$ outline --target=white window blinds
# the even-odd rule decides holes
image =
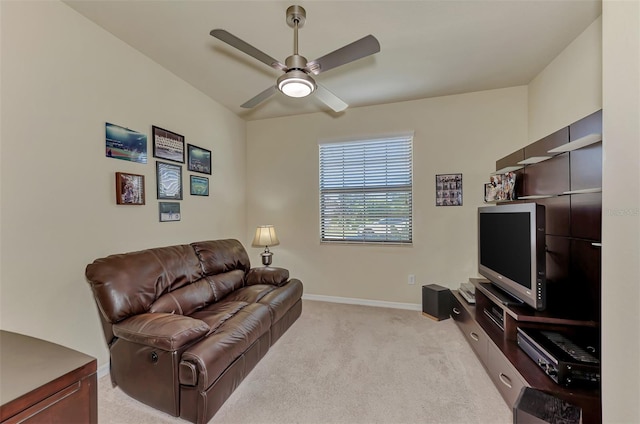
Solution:
[[[404,136],[370,140],[324,143],[320,145],[320,230],[322,242],[399,243],[412,243],[412,136]]]

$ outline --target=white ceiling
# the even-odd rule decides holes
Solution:
[[[210,36],[210,29],[222,28],[282,62],[293,52],[293,30],[286,24],[285,13],[288,6],[298,3],[307,10],[306,24],[299,31],[299,53],[311,61],[371,33],[380,41],[381,51],[374,55],[318,75],[315,79],[352,107],[387,103],[527,84],[574,39],[601,14],[601,0],[499,0],[345,1],[199,1],[69,0],[65,3],[207,95],[248,120],[322,111],[335,114],[315,98],[291,99],[279,93],[252,110],[243,109],[238,106],[275,83],[279,72]]]

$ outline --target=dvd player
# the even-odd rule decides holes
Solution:
[[[554,331],[517,328],[517,342],[520,348],[556,383],[567,387],[593,387],[599,385],[601,376],[599,359],[596,355],[596,350],[593,346],[582,341],[574,342],[564,335]]]

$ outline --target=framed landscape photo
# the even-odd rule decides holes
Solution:
[[[436,206],[462,206],[462,174],[458,173],[459,174],[440,174],[436,175]]]
[[[201,148],[190,144],[188,144],[187,154],[188,160],[188,170],[190,171],[203,173],[211,175],[212,173],[212,160],[211,151],[206,149]]]
[[[145,205],[145,191],[144,176],[135,174],[116,172],[116,201],[118,205]]]
[[[105,157],[146,164],[147,162],[147,135],[116,125],[107,122],[105,125]]]
[[[180,221],[181,219],[180,206],[180,202],[159,202],[159,222],[165,222]]]
[[[190,194],[198,196],[209,196],[209,178],[205,177],[190,175]]]
[[[184,149],[185,147],[184,136],[178,134],[152,125],[153,153],[154,157],[168,160],[176,162],[184,163]]]
[[[182,181],[182,166],[158,161],[156,163],[157,193],[157,199],[179,200],[183,200]]]

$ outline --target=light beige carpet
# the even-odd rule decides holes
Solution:
[[[304,423],[363,423],[471,423],[512,424],[512,414],[452,319],[437,322],[423,316],[420,312],[412,311],[311,301],[304,301],[302,316],[270,350],[211,420],[209,424],[236,423],[263,423],[267,424]],[[99,420],[101,424],[187,423],[182,420],[157,411],[130,398],[117,388],[112,388],[108,375],[99,381]]]

